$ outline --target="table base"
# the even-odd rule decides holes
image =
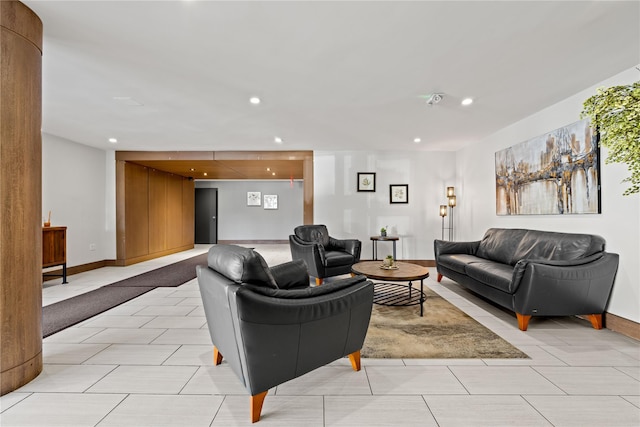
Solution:
[[[374,296],[373,301],[375,304],[387,306],[405,306],[420,305],[420,316],[423,317],[423,303],[426,299],[426,295],[423,290],[423,282],[421,279],[420,289],[413,289],[412,283],[406,284],[382,282],[374,283]]]

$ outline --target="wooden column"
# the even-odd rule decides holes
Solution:
[[[39,18],[23,4],[17,1],[0,1],[0,42],[1,46],[0,103],[0,343],[1,395],[16,389],[34,379],[42,370],[42,289],[41,158],[42,154],[41,137],[41,82],[42,24]]]

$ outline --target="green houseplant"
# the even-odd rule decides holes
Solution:
[[[600,144],[609,150],[605,163],[625,163],[631,175],[622,181],[629,182],[631,186],[625,190],[623,194],[628,195],[640,192],[640,81],[630,84],[597,89],[596,94],[584,101],[581,117],[588,117],[593,127],[598,129],[600,136]]]
[[[380,234],[382,237],[386,237],[387,233],[387,229],[386,227],[382,227],[380,230]]]

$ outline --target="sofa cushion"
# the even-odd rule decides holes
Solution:
[[[466,265],[466,274],[470,277],[486,285],[507,293],[511,293],[510,288],[514,268],[511,265],[494,262],[488,262],[484,263],[474,263]]]
[[[476,263],[492,262],[490,261],[473,255],[463,254],[446,254],[438,256],[438,265],[444,267],[462,274],[466,273],[465,269],[467,264]]]
[[[605,248],[605,242],[603,238],[596,235],[565,233],[550,232],[535,230],[529,230],[521,240],[513,255],[513,264],[522,259],[543,260],[574,260],[582,258],[598,253],[603,252]]]
[[[209,267],[233,281],[239,284],[245,283],[277,289],[278,287],[263,257],[252,249],[242,247],[234,245],[214,245],[209,249],[208,258],[208,263]]]
[[[299,238],[304,241],[309,242],[316,242],[320,244],[324,247],[329,247],[330,241],[328,231],[325,225],[302,225],[304,226],[299,226],[294,229],[294,234]]]
[[[523,229],[504,229],[490,228],[486,232],[479,245],[476,256],[505,264],[514,265],[519,259],[513,260],[516,250],[528,231]]]

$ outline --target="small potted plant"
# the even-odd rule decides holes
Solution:
[[[393,267],[394,263],[394,260],[392,255],[387,255],[385,259],[383,261],[383,265],[386,267]]]
[[[380,234],[382,237],[386,237],[387,235],[387,230],[386,226],[380,229]]]

